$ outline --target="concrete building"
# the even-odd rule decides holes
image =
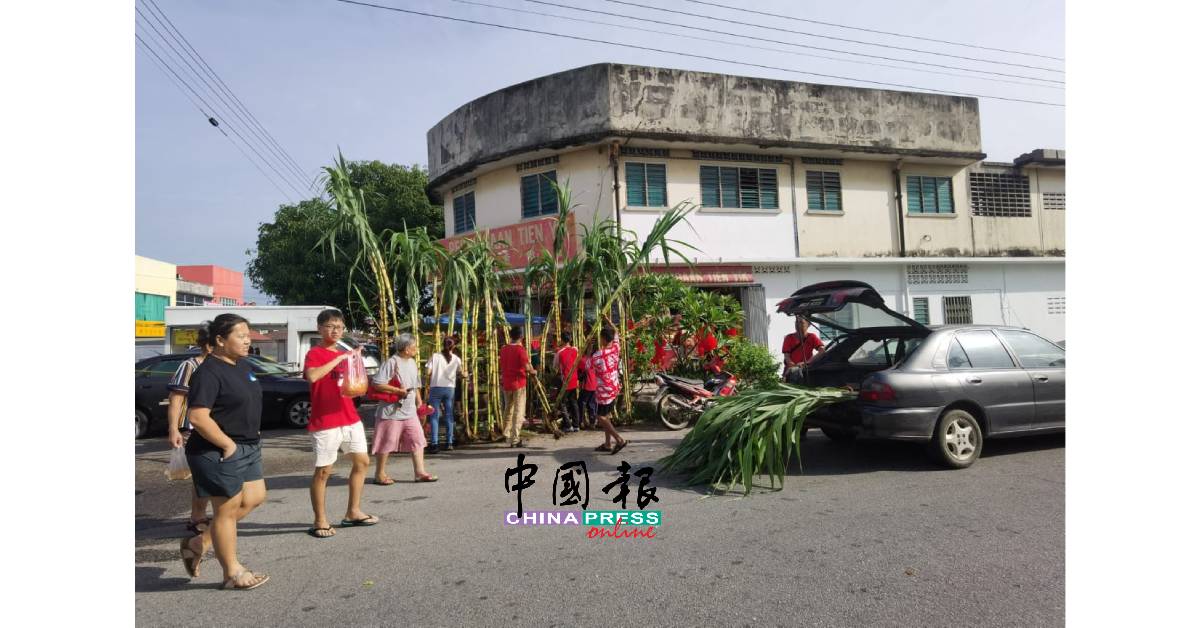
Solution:
[[[671,234],[699,248],[698,269],[684,278],[695,285],[736,291],[747,311],[746,335],[776,348],[791,329],[791,320],[773,313],[777,302],[804,285],[834,278],[869,281],[900,311],[931,324],[963,322],[1017,324],[1057,341],[1064,339],[1065,151],[1037,149],[1006,164],[982,161],[978,102],[974,98],[812,84],[617,64],[597,64],[535,79],[481,97],[452,112],[428,132],[429,194],[445,207],[446,233],[458,236],[485,229],[527,233],[530,239],[544,239],[542,221],[558,209],[547,181],[570,182],[577,226],[609,218],[636,232],[644,234],[664,210],[683,201],[697,206],[690,225]]]
[[[208,300],[217,305],[230,306],[244,305],[243,297],[244,293],[244,282],[243,273],[215,265],[189,265],[176,267],[180,279],[191,284],[198,284],[202,286],[208,286],[212,289],[208,295]]]
[[[171,263],[135,255],[135,343],[140,344],[160,343],[165,335],[165,309],[175,304],[176,288],[176,266]]]

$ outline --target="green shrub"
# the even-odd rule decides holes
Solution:
[[[767,347],[747,340],[741,336],[729,343],[729,357],[726,362],[725,369],[735,375],[741,382],[750,387],[762,389],[768,389],[777,386],[780,382],[780,362],[775,360],[774,355]]]

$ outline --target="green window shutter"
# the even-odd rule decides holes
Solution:
[[[917,176],[908,176],[906,188],[908,198],[907,203],[909,213],[919,213],[922,211],[921,200],[921,177]]]
[[[721,201],[719,205],[721,207],[735,208],[740,206],[738,197],[739,183],[738,168],[734,167],[720,167],[720,177]]]
[[[738,168],[739,176],[741,202],[740,207],[747,208],[760,208],[760,196],[758,170],[753,168]]]
[[[760,206],[765,209],[778,209],[778,191],[777,174],[775,169],[758,169],[760,200]]]
[[[539,213],[538,175],[522,176],[521,183],[522,218],[536,217]]]
[[[556,183],[556,171],[549,171],[539,175],[541,209],[540,214],[544,215],[553,214],[557,214],[558,210],[557,197],[556,191],[551,183]]]
[[[170,298],[166,296],[141,293],[135,293],[135,320],[150,321],[165,321],[165,309],[169,304]]]
[[[652,207],[667,207],[666,168],[665,164],[645,164],[647,194],[646,198],[647,204]]]
[[[825,209],[829,211],[842,211],[841,194],[840,174],[836,172],[825,172],[823,175],[823,188],[825,204]]]
[[[922,212],[937,212],[936,201],[936,179],[933,177],[921,177],[921,184]]]
[[[646,165],[641,163],[626,163],[626,183],[627,205],[643,207],[647,205],[646,182]]]
[[[808,210],[813,211],[820,211],[824,210],[823,191],[823,183],[821,173],[816,171],[806,171],[806,190]]]
[[[913,319],[920,324],[927,325],[929,324],[929,303],[927,297],[919,297],[913,299],[914,311]]]
[[[465,225],[465,230],[470,231],[475,229],[476,218],[475,203],[475,196],[473,191],[466,194],[465,211],[466,216]]]
[[[936,189],[936,200],[939,213],[953,213],[954,211],[951,181],[949,177],[938,177],[935,179]]]
[[[473,230],[475,221],[474,192],[469,192],[454,199],[454,229],[455,233],[461,233]]]
[[[702,206],[707,207],[720,207],[720,185],[719,168],[714,166],[700,166],[700,178]]]

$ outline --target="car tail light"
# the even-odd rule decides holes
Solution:
[[[896,394],[894,389],[886,383],[878,382],[865,382],[859,392],[859,400],[868,402],[887,401],[896,401]]]

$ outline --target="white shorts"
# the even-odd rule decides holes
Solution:
[[[368,453],[368,448],[363,423],[359,421],[351,425],[311,432],[316,467],[323,467],[331,465],[336,461],[340,449],[348,453]]]

